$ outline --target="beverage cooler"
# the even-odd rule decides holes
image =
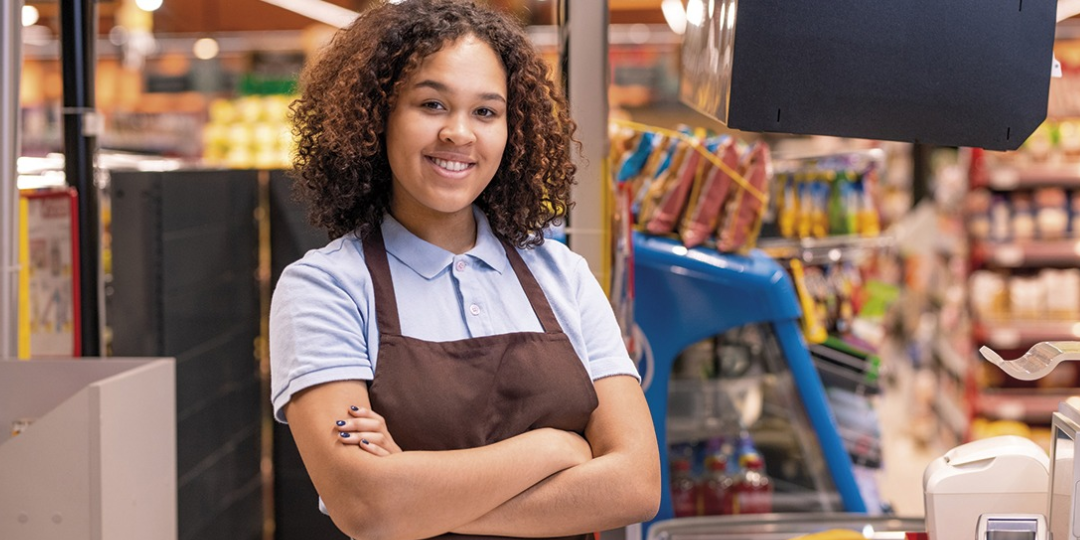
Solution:
[[[669,536],[675,531],[689,532],[690,523],[695,536],[730,529],[735,535],[765,533],[754,526],[778,522],[779,515],[766,520],[761,514],[782,514],[785,523],[803,523],[809,533],[823,524],[855,519],[867,525],[900,526],[895,519],[870,516],[882,513],[871,471],[880,465],[880,438],[869,398],[876,390],[867,363],[844,362],[853,356],[836,349],[806,344],[800,326],[800,309],[791,278],[779,262],[757,251],[746,256],[725,254],[706,248],[687,249],[674,239],[636,234],[633,239],[634,319],[633,345],[659,443],[664,490],[658,515],[641,529],[641,537]],[[922,522],[914,522],[907,530],[922,530]]]

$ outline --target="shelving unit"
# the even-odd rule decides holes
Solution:
[[[991,286],[980,286],[978,291],[971,289],[977,281],[969,280],[969,297],[981,302],[981,313],[972,306],[972,311],[977,314],[971,324],[968,387],[970,420],[1023,422],[1032,429],[1032,437],[1038,439],[1037,431],[1044,429],[1060,402],[1074,394],[1080,394],[1080,380],[1072,380],[1070,373],[1060,373],[1057,382],[1048,378],[1035,383],[1016,381],[998,373],[975,351],[984,344],[1006,356],[1017,356],[1038,342],[1080,340],[1080,318],[1075,315],[1076,306],[1052,307],[1054,294],[1073,294],[1053,289],[1050,273],[1080,267],[1080,234],[1074,221],[1076,209],[1070,202],[1080,189],[1080,164],[1049,160],[1037,164],[1023,151],[1009,156],[977,152],[970,182],[974,199],[995,201],[990,216],[970,209],[965,218],[969,224],[981,219],[994,220],[993,241],[970,235],[969,276],[981,270],[992,283],[1001,275],[1003,302],[990,295]],[[1043,195],[1065,196],[1064,210],[1071,224],[1063,230],[1045,229],[1037,213],[1046,209],[1061,212],[1057,205],[1038,199]],[[1034,238],[1011,239],[1020,212],[1028,212],[1036,222]],[[937,355],[944,365],[955,367],[957,358],[941,350]],[[955,412],[946,405],[941,407],[941,416],[948,422],[956,421]],[[1043,286],[1047,289],[1044,297],[1037,293]]]
[[[974,261],[980,262],[1003,268],[1039,267],[1052,266],[1080,266],[1080,240],[1075,239],[1045,240],[1036,240],[1013,242],[995,242],[975,241],[972,245],[972,256]]]
[[[1080,389],[1067,390],[1063,389],[1042,390],[1024,389],[996,389],[981,391],[977,397],[975,409],[977,413],[983,416],[1006,420],[1015,420],[1028,423],[1043,424],[1047,422],[1052,413],[1056,411],[1060,402],[1073,395],[1080,394]]]
[[[976,326],[973,336],[976,342],[984,343],[994,349],[1012,349],[1025,348],[1035,343],[1043,341],[1063,341],[1080,339],[1080,321],[1070,320],[981,320]]]
[[[997,190],[1009,190],[1049,186],[1056,187],[1080,188],[1080,164],[1059,164],[1055,165],[1041,164],[1031,165],[1011,165],[997,166],[988,172],[987,179],[987,187]]]

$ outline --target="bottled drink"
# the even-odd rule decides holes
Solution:
[[[691,474],[691,462],[687,459],[677,459],[672,462],[671,494],[673,510],[676,517],[689,517],[698,515],[698,499],[699,489]]]
[[[706,477],[701,488],[702,494],[702,509],[704,515],[729,515],[733,513],[730,489],[733,483],[732,477],[727,474],[727,458],[721,454],[715,454],[706,459]]]
[[[740,463],[742,470],[735,478],[730,489],[733,495],[733,512],[739,514],[772,513],[772,496],[773,488],[769,479],[763,472],[764,466],[763,461],[757,453],[745,453],[740,458]]]

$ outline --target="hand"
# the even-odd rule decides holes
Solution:
[[[385,456],[403,451],[393,440],[387,429],[384,418],[369,409],[352,406],[348,412],[349,418],[337,421],[335,426],[336,436],[341,444],[355,445],[377,456]]]

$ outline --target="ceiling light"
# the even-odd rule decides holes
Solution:
[[[39,12],[36,7],[27,5],[22,7],[22,13],[21,17],[23,26],[28,27],[37,23],[39,19]]]
[[[212,38],[202,38],[195,41],[193,48],[193,53],[198,59],[207,60],[214,58],[218,55],[220,49],[217,41]]]
[[[337,28],[342,28],[349,25],[358,17],[359,13],[322,0],[262,0],[265,2],[294,12],[312,19]]]
[[[141,9],[148,12],[152,12],[158,9],[162,6],[163,0],[136,0],[136,6]]]
[[[687,21],[686,12],[682,5],[681,0],[663,0],[661,4],[661,8],[666,22],[674,33],[681,35],[685,33],[686,25]]]

